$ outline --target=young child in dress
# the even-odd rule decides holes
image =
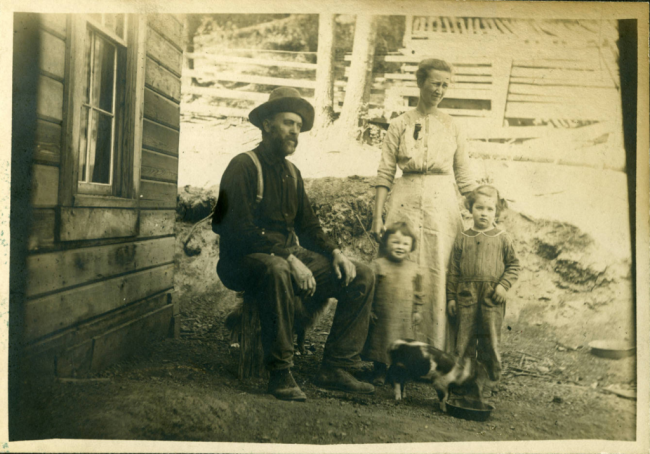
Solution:
[[[388,353],[389,346],[398,339],[415,339],[415,328],[422,320],[419,310],[422,303],[421,296],[421,277],[417,264],[406,259],[416,247],[416,237],[407,223],[398,222],[388,227],[381,240],[379,257],[372,264],[376,277],[376,282],[370,329],[363,353],[364,359],[373,361],[375,369],[373,383],[378,386],[384,385],[390,360]]]
[[[499,351],[500,332],[505,310],[507,292],[518,278],[519,262],[514,249],[511,237],[501,228],[496,226],[495,219],[500,214],[502,203],[497,189],[490,185],[481,185],[466,197],[474,224],[472,228],[458,234],[452,250],[447,280],[447,290],[448,312],[453,317],[458,316],[458,329],[456,345],[456,353],[459,358],[467,357],[476,358],[485,366],[491,381],[499,380],[501,373],[501,359]]]

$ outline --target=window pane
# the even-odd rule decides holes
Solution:
[[[96,34],[94,34],[93,62],[91,88],[92,91],[91,104],[109,112],[113,111],[113,90],[116,48],[107,41]]]
[[[79,147],[79,181],[87,181],[86,169],[87,157],[88,135],[88,117],[89,107],[82,107],[81,112],[80,132]]]
[[[89,182],[107,184],[111,183],[112,128],[112,117],[97,111],[93,111],[92,116],[92,127],[91,144],[88,156],[88,168]]]

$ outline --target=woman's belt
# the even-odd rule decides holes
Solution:
[[[411,175],[409,174],[418,175],[429,175],[448,176],[452,176],[453,174],[451,173],[438,170],[416,170],[412,171],[403,171],[403,175]]]

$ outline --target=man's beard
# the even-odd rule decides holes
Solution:
[[[284,157],[292,155],[296,150],[298,143],[298,138],[292,139],[288,138],[284,139],[278,134],[274,132],[272,138],[272,146],[273,150],[280,154]]]

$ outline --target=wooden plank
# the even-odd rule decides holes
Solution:
[[[182,52],[172,45],[155,30],[149,29],[147,33],[147,38],[146,43],[148,55],[180,78],[182,66]]]
[[[139,192],[139,179],[138,170],[141,165],[141,157],[143,126],[144,95],[145,87],[146,36],[148,29],[145,15],[139,15],[128,21],[127,34],[127,40],[131,43],[126,54],[126,89],[124,107],[124,113],[126,120],[122,136],[122,177],[117,181],[120,195],[130,199],[135,198]]]
[[[224,89],[209,88],[207,87],[189,86],[185,85],[183,88],[183,93],[222,98],[237,99],[242,99],[254,101],[258,103],[268,101],[268,94],[256,92]]]
[[[610,80],[599,80],[595,79],[589,80],[582,80],[578,78],[572,79],[533,78],[511,77],[511,83],[516,84],[522,84],[544,86],[552,87],[555,86],[564,86],[604,88],[616,88],[615,84]]]
[[[493,80],[492,76],[486,75],[466,75],[454,73],[452,76],[452,83],[466,82],[470,83],[485,84],[490,84]],[[387,73],[384,75],[385,79],[393,80],[410,81],[416,83],[415,75],[411,74]]]
[[[416,64],[413,68],[417,69],[417,65],[423,58],[422,55],[403,55],[400,54],[396,55],[379,55],[375,56],[375,61],[381,61],[399,63],[412,63]],[[475,59],[466,58],[462,59],[451,59],[450,63],[455,66],[460,64],[462,65],[466,64],[475,65],[487,65],[491,64],[492,60],[484,57],[480,57]],[[352,54],[344,56],[344,61],[352,61]],[[453,36],[453,39],[458,39],[458,36]]]
[[[141,178],[172,182],[172,183],[176,183],[178,179],[178,158],[166,155],[149,150],[143,149],[142,152]]]
[[[59,167],[35,164],[32,173],[32,185],[31,204],[35,207],[49,207],[57,205],[58,197],[59,175]]]
[[[453,76],[460,75],[470,75],[491,76],[493,72],[492,66],[453,66]],[[403,66],[402,69],[404,72],[413,73],[417,70],[417,66]]]
[[[567,103],[558,104],[515,102],[509,102],[506,109],[506,118],[555,119],[570,119],[593,120],[610,120],[614,113],[597,109],[590,105],[582,105]]]
[[[608,98],[609,100],[620,99],[620,93],[614,88],[595,88],[575,87],[545,86],[522,84],[516,84],[512,83],[509,89],[509,94],[514,94],[547,96],[559,96],[567,100],[588,102],[599,99]]]
[[[375,76],[374,80],[377,81],[371,85],[371,90],[373,90],[382,91],[386,89],[386,85],[383,85],[385,84],[377,82],[381,80],[381,78],[376,77]],[[347,80],[336,80],[333,85],[338,88],[342,91],[344,92],[347,85]],[[412,84],[414,87],[416,83],[414,79]]]
[[[230,63],[245,64],[272,67],[285,67],[312,70],[317,70],[317,64],[279,60],[255,58],[231,56],[225,55],[202,53],[188,53],[184,55],[191,59],[203,59],[219,63]]]
[[[181,87],[181,82],[179,78],[150,58],[146,58],[145,85],[157,92],[164,95],[180,103]]]
[[[168,14],[149,14],[147,17],[149,26],[165,38],[180,51],[182,51],[182,34],[183,26],[174,18]]]
[[[140,206],[143,208],[175,208],[177,203],[177,185],[175,184],[154,181],[144,180],[141,180],[141,189]]]
[[[555,60],[542,58],[532,59],[528,58],[524,59],[515,59],[513,62],[513,66],[519,67],[538,68],[550,68],[570,70],[593,70],[598,67],[589,60],[577,60],[579,54],[576,53],[571,55],[567,55],[567,57],[572,57],[576,59],[557,59]],[[527,54],[528,55],[532,55],[532,52]]]
[[[121,308],[102,316],[98,317],[80,325],[46,337],[27,346],[24,351],[25,356],[29,358],[30,367],[35,360],[39,363],[50,362],[51,364],[46,368],[51,370],[55,360],[57,364],[56,372],[59,376],[66,371],[57,367],[62,364],[73,367],[64,367],[71,374],[67,376],[83,374],[90,371],[90,364],[87,371],[79,370],[78,356],[75,351],[85,344],[89,344],[92,351],[93,338],[131,321],[138,319],[144,315],[152,313],[169,304],[168,293],[163,293]]]
[[[26,341],[30,342],[54,332],[71,326],[142,299],[159,292],[173,288],[174,265],[164,265],[159,267],[133,273],[35,299],[29,300],[25,303],[24,321]]]
[[[82,15],[71,15],[69,22],[68,38],[66,42],[66,60],[64,97],[65,103],[62,144],[60,167],[61,171],[60,175],[61,183],[59,187],[59,203],[64,206],[71,206],[74,202],[79,180],[78,173],[78,162],[81,125],[81,108],[79,104],[83,96],[83,86],[82,82],[85,72],[85,50],[84,41],[87,31],[87,26]]]
[[[512,71],[512,76],[515,77],[531,78],[536,79],[561,79],[585,81],[585,80],[594,81],[603,81],[609,78],[609,76],[606,71],[598,70],[577,70],[557,68],[525,67],[513,66]]]
[[[143,122],[143,129],[142,146],[146,148],[175,156],[178,156],[179,142],[179,132],[177,131],[146,119]]]
[[[73,206],[78,207],[98,208],[102,207],[125,208],[137,208],[138,202],[136,199],[117,197],[96,195],[84,194],[75,194],[73,201]]]
[[[41,30],[40,37],[39,65],[40,69],[52,74],[61,79],[64,79],[65,65],[65,41],[44,30]]]
[[[491,114],[489,110],[460,109],[444,108],[440,108],[441,111],[446,113],[452,116],[467,117],[465,116],[472,117],[487,117]]]
[[[178,130],[180,127],[180,105],[167,99],[148,88],[144,89],[144,117]]]
[[[186,70],[183,76],[192,77],[213,80],[230,81],[251,83],[263,85],[280,86],[314,89],[316,84],[315,80],[294,79],[260,76],[247,74],[228,72],[221,72],[209,69],[197,69],[193,70]]]
[[[201,105],[185,104],[183,110],[183,114],[194,113],[201,115],[248,118],[251,109],[242,109],[223,106],[211,106]]]
[[[553,131],[553,127],[543,126],[519,127],[503,127],[495,128],[491,122],[483,124],[477,124],[473,118],[471,127],[466,128],[467,139],[510,139],[537,138],[546,136]]]
[[[67,14],[57,14],[49,13],[47,14],[39,14],[40,24],[43,27],[47,29],[56,32],[59,36],[65,37],[67,32]]]
[[[36,209],[32,211],[33,218],[30,233],[28,240],[28,250],[35,251],[48,248],[53,246],[54,242],[56,215],[54,209]]]
[[[58,164],[60,161],[61,139],[62,129],[60,125],[47,121],[37,119],[36,123],[35,138],[36,145],[34,157],[35,160]]]
[[[98,372],[110,365],[127,358],[134,353],[134,346],[146,344],[169,336],[173,314],[173,307],[171,303],[153,312],[140,317],[99,336],[94,339],[91,372]]]
[[[168,235],[174,234],[174,230],[176,213],[175,210],[141,210],[140,214],[139,237],[146,237]]]
[[[512,94],[508,94],[508,101],[513,102],[528,102],[551,103],[560,103],[565,102],[566,98],[559,96],[533,95]]]
[[[113,276],[153,266],[169,263],[173,260],[174,248],[174,237],[166,238],[75,249],[32,255],[27,258],[27,271],[30,284],[26,290],[26,296],[30,297],[45,293],[106,279]]]
[[[493,93],[491,89],[486,90],[484,89],[458,89],[450,86],[445,95],[445,98],[462,99],[470,99],[491,100],[493,97]],[[416,87],[396,87],[389,90],[396,92],[400,96],[419,97],[419,89]]]
[[[116,238],[135,236],[137,232],[138,214],[136,210],[128,209],[94,208],[77,208],[61,207],[60,232],[60,241],[67,241]]]
[[[37,114],[47,118],[61,121],[63,117],[63,84],[60,82],[46,76],[40,75],[37,90]]]

